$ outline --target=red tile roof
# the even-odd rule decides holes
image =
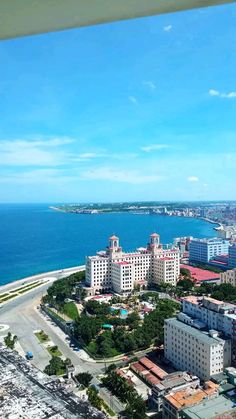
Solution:
[[[179,267],[186,269],[187,269],[190,271],[192,278],[196,280],[196,282],[199,282],[219,279],[220,278],[220,274],[215,273],[208,270],[206,270],[195,267],[188,265],[182,265]]]

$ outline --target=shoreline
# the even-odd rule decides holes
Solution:
[[[0,286],[0,293],[6,292],[11,290],[12,289],[17,288],[22,285],[26,285],[38,280],[44,280],[48,278],[53,277],[57,279],[62,278],[73,273],[85,270],[85,265],[80,265],[78,266],[61,269],[37,274],[17,280],[13,280],[12,282],[9,282]]]

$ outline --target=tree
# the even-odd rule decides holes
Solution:
[[[53,356],[50,360],[48,365],[46,366],[44,371],[47,375],[51,376],[52,375],[60,375],[65,373],[66,366],[64,361],[59,357],[57,356]]]
[[[16,335],[12,335],[11,332],[8,332],[7,336],[4,338],[4,342],[7,347],[13,350],[15,346],[16,340],[17,342],[17,337]]]
[[[114,341],[112,337],[112,332],[110,331],[105,331],[105,332],[97,336],[96,340],[97,348],[97,352],[103,357],[109,357],[113,355],[112,349],[114,349]]]
[[[74,328],[74,337],[80,340],[87,345],[91,342],[91,340],[95,338],[101,328],[103,321],[102,319],[94,317],[87,317],[86,315],[82,315],[75,323]]]
[[[177,283],[177,287],[181,287],[182,289],[186,291],[190,291],[193,288],[194,284],[192,280],[190,278],[186,277],[185,278],[178,281]]]
[[[80,373],[76,375],[76,377],[80,384],[81,384],[85,387],[88,387],[93,377],[90,373],[82,372],[84,373]]]
[[[90,314],[92,315],[103,316],[110,314],[110,306],[107,304],[97,302],[99,301],[94,300],[90,300],[86,303],[85,308],[85,310]]]
[[[116,368],[116,364],[113,363],[111,364],[107,367],[106,371],[108,374],[113,371],[116,370],[117,366]]]
[[[77,283],[83,281],[85,278],[85,271],[81,272],[78,272],[69,276],[65,278],[62,278],[56,281],[48,288],[47,292],[47,296],[43,297],[43,302],[46,303],[46,302],[61,307],[63,304],[66,298],[70,298]]]
[[[190,278],[191,277],[191,273],[189,269],[185,268],[180,268],[180,274],[182,275]]]
[[[89,388],[88,386],[87,393],[89,402],[96,408],[100,410],[101,410],[102,406],[102,401],[98,394],[98,390],[92,386],[90,386]]]
[[[137,395],[136,395],[129,398],[125,411],[125,417],[131,419],[144,419],[147,417],[146,414],[146,406],[141,396]]]
[[[129,325],[130,329],[132,330],[137,328],[139,324],[140,319],[139,315],[135,312],[133,312],[129,314],[126,319],[126,324]]]

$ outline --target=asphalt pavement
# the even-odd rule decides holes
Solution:
[[[43,329],[49,336],[65,357],[69,358],[76,369],[76,373],[81,372],[90,372],[94,377],[92,383],[98,386],[101,384],[97,376],[105,371],[105,365],[102,363],[97,363],[90,359],[86,359],[83,355],[84,351],[82,350],[78,352],[71,348],[65,334],[61,330],[58,326],[52,324],[51,320],[47,320],[45,316],[37,308],[43,295],[45,294],[47,289],[50,286],[50,282],[37,288],[19,297],[4,304],[0,309],[0,324],[5,324],[9,326],[9,331],[17,335],[20,344],[24,352],[31,351],[33,355],[32,363],[42,371],[48,363],[51,357],[46,349],[38,340],[34,334],[35,331]],[[123,410],[124,407],[116,397],[112,396],[106,388],[100,387],[100,395],[106,402],[110,406],[118,413]]]

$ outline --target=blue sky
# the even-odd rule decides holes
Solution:
[[[156,200],[203,200],[236,199],[235,177],[236,161],[236,4],[133,20],[0,42],[0,202],[70,202]]]

